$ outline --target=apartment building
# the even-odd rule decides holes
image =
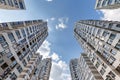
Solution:
[[[78,70],[78,59],[76,57],[75,59],[71,59],[70,63],[69,64],[71,75],[72,80],[81,80],[79,79]]]
[[[34,57],[35,53],[37,50],[41,45],[48,35],[48,33],[47,22],[40,20],[33,20],[29,21],[22,21],[12,22],[4,23],[0,23],[0,80],[16,80],[20,74],[29,63],[30,61],[30,65],[32,63],[31,60],[31,58],[33,62],[34,61]]]
[[[50,73],[52,64],[52,59],[50,58],[46,58],[44,59],[43,59],[41,63],[41,67],[40,71],[39,80],[49,80]]]
[[[93,64],[104,80],[119,80],[120,78],[120,60],[119,62],[120,58],[120,22],[114,21],[95,20],[82,20],[80,21],[79,21],[75,24],[74,33],[75,36],[78,41],[83,49],[84,49],[84,51],[87,55],[90,60]]]
[[[25,5],[24,0],[0,0],[0,8],[2,9],[15,10],[22,10],[26,9]]]
[[[95,9],[115,9],[120,8],[120,0],[96,0]]]

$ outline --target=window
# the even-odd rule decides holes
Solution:
[[[8,44],[5,39],[1,34],[0,37],[0,42],[1,46],[5,48],[6,46],[7,48]]]
[[[110,34],[109,33],[108,31],[104,31],[103,34],[104,38],[105,37]]]
[[[116,27],[120,28],[120,24],[117,24]]]
[[[0,56],[0,63],[1,65],[4,61]]]
[[[104,68],[103,67],[100,71],[101,75],[104,75],[105,71],[106,72]]]
[[[23,35],[23,37],[26,37],[26,34],[24,30],[25,29],[21,29],[21,31]]]
[[[119,40],[115,47],[116,49],[120,50],[120,40]]]
[[[107,42],[108,44],[112,44],[112,43],[116,36],[116,34],[111,33],[111,34]]]
[[[25,51],[27,49],[24,48],[21,50]]]
[[[32,29],[33,28],[29,27],[31,33],[32,33]]]
[[[27,27],[26,29],[27,35],[29,35],[29,31]]]
[[[115,3],[120,3],[120,0],[115,0]]]
[[[11,0],[8,0],[9,5],[12,6],[13,6],[13,4]]]
[[[23,69],[22,68],[20,65],[17,67],[18,72],[21,73]]]
[[[16,30],[15,32],[19,40],[21,37],[19,30]]]
[[[108,0],[108,5],[111,5],[113,1],[114,0]]]
[[[103,51],[103,55],[106,59],[110,56],[109,53],[108,53],[105,51]]]
[[[12,62],[16,60],[15,59],[13,56],[11,59]]]
[[[95,68],[97,68],[101,65],[97,62],[95,66],[97,67]]]
[[[103,48],[109,51],[110,49],[111,48],[107,45],[104,45]]]
[[[112,65],[116,59],[112,56],[111,56],[109,60],[110,65]]]
[[[29,45],[26,45],[27,48],[29,48]]]
[[[102,6],[105,6],[107,1],[108,0],[104,0],[102,4]]]
[[[24,6],[22,2],[20,0],[19,4],[21,9],[24,9]]]
[[[111,52],[113,55],[117,54],[117,51],[113,49],[112,48]]]
[[[7,68],[8,66],[7,62],[6,64],[5,62],[1,67],[3,70]]]
[[[20,50],[17,54],[19,57],[21,54]]]
[[[28,63],[30,61],[30,57],[28,55],[27,59]]]
[[[17,79],[17,75],[13,72],[10,76],[11,80],[16,80]]]
[[[108,29],[109,27],[111,29],[113,25],[113,23],[109,23]]]
[[[14,39],[13,33],[8,33],[8,36],[11,41],[11,42],[15,42],[15,37]]]
[[[25,60],[22,61],[22,62],[25,67],[27,64]]]

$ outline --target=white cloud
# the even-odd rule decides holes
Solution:
[[[49,41],[45,40],[40,48],[37,52],[41,54],[41,56],[42,54],[44,58],[49,57],[51,57],[53,61],[52,62],[52,66],[50,75],[50,79],[48,80],[71,80],[71,77],[69,71],[69,67],[66,63],[65,61],[61,60],[59,55],[58,54],[54,52],[52,53],[51,47],[51,43]]]
[[[101,11],[103,14],[104,16],[100,19],[106,20],[119,21],[120,21],[120,9],[115,9],[111,10],[101,10]]]
[[[54,27],[58,30],[59,30],[67,28],[67,25],[66,25],[69,19],[70,18],[64,17],[58,19],[58,24]]]
[[[53,17],[49,19],[52,21],[54,21],[56,19]]]
[[[43,55],[43,58],[49,57],[51,51],[50,47],[51,43],[48,41],[46,39],[38,50],[37,52],[41,54],[39,55]]]
[[[58,55],[55,53],[54,52],[51,56],[52,60],[57,61],[60,59]]]
[[[69,67],[68,66],[64,61],[60,60],[61,61],[55,62],[52,63],[52,67],[51,71],[50,80],[71,80],[70,74],[68,73],[69,71]]]
[[[67,27],[64,23],[60,23],[56,25],[56,29],[63,29],[67,28]]]
[[[54,0],[47,0],[45,1],[51,2]]]

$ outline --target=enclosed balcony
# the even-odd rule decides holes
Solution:
[[[0,31],[7,30],[9,30],[9,28],[7,24],[8,23],[2,23],[0,26]]]
[[[32,25],[32,21],[25,21],[26,26]]]
[[[10,25],[13,26],[11,27],[16,29],[20,27],[24,27],[24,26],[23,22],[10,22]]]

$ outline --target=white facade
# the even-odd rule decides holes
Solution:
[[[1,23],[0,26],[0,80],[16,80],[16,79],[26,66],[37,50],[41,45],[45,39],[48,35],[48,33],[47,22],[45,22],[41,20],[34,20],[32,21],[23,21],[15,22]]]
[[[2,9],[15,10],[17,9],[20,10],[26,9],[25,6],[24,0],[0,0],[0,8]]]
[[[100,74],[94,66],[90,60],[85,53],[82,53],[78,61],[78,74],[79,76],[78,77],[80,78],[75,80],[104,80]]]
[[[96,3],[95,8],[98,9],[115,9],[120,8],[120,0],[96,0]]]
[[[100,73],[104,80],[120,80],[120,60],[119,62],[120,58],[120,22],[107,21],[93,20],[80,20],[82,21],[77,22],[74,29],[74,34],[76,38],[81,45],[87,55],[93,64],[96,68],[99,73]]]

